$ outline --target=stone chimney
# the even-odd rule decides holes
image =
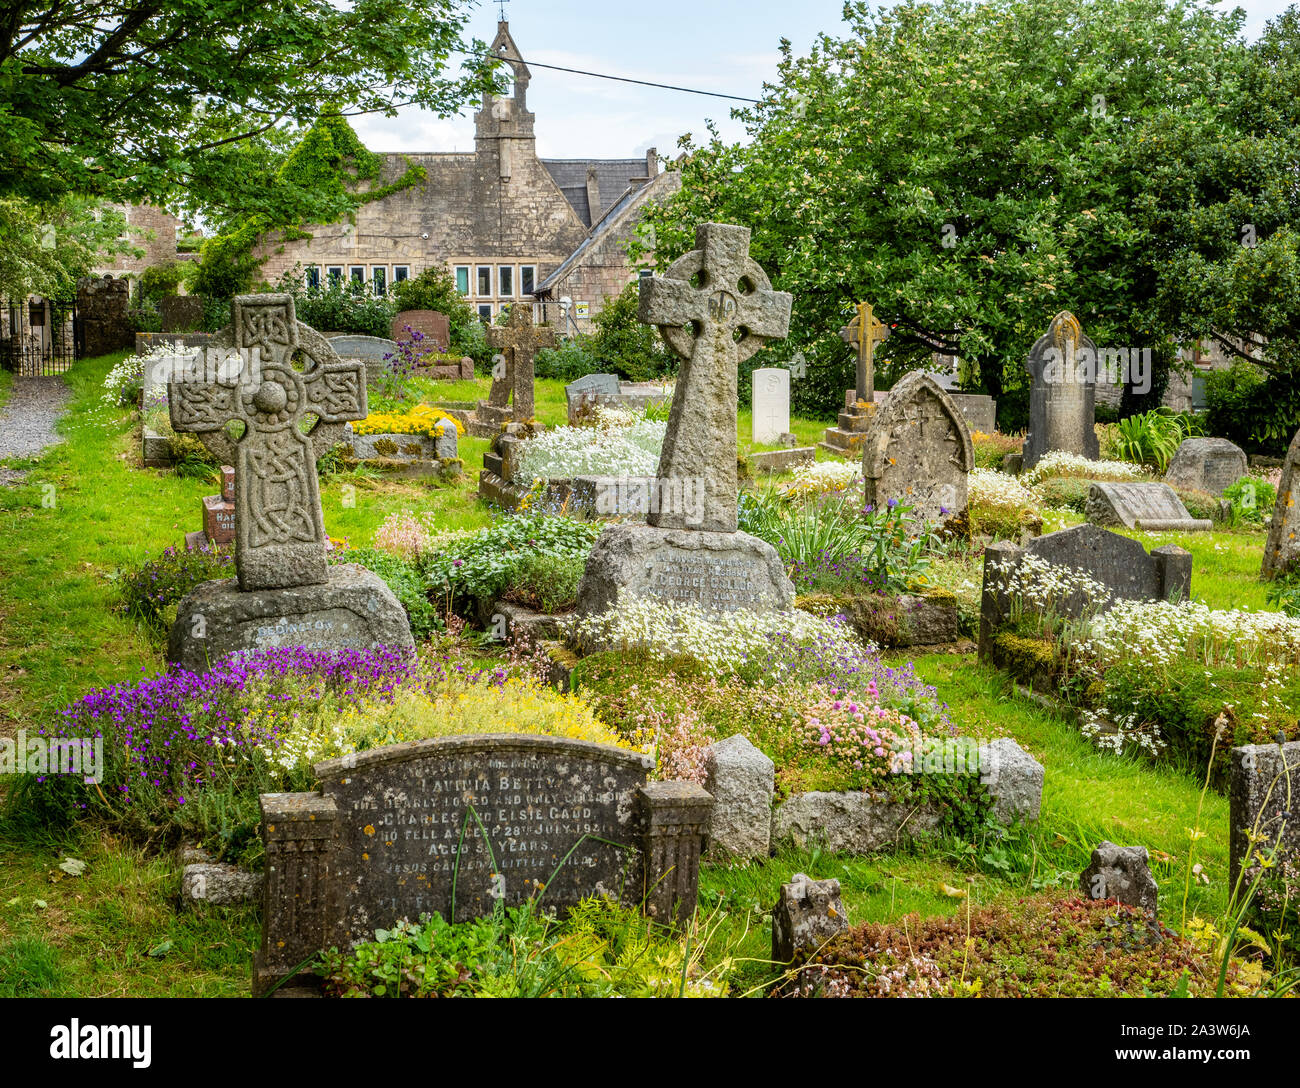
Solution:
[[[651,179],[655,178],[659,171],[657,149],[652,147],[646,151],[646,170],[647,176]]]
[[[586,182],[586,190],[590,219],[593,224],[599,219],[601,212],[600,191],[597,170],[594,164],[587,167]]]

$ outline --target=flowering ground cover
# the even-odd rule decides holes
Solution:
[[[1073,716],[1036,705],[1013,688],[1006,675],[961,654],[880,658],[814,617],[711,636],[685,617],[630,616],[610,627],[626,644],[582,662],[576,700],[530,683],[525,663],[447,623],[427,630],[445,672],[432,689],[401,661],[284,670],[268,662],[222,688],[162,675],[157,641],[146,622],[122,611],[118,569],[141,569],[198,524],[199,498],[215,490],[214,481],[135,468],[132,412],[103,401],[103,378],[118,357],[80,363],[66,379],[74,391],[65,443],[37,461],[23,487],[0,492],[0,732],[58,728],[57,708],[114,719],[114,778],[102,793],[48,791],[45,820],[9,805],[0,822],[0,994],[240,995],[247,992],[248,951],[256,942],[257,908],[174,909],[180,869],[165,844],[194,833],[223,855],[256,863],[255,796],[261,788],[304,788],[312,759],[355,747],[464,727],[522,725],[642,747],[658,754],[661,774],[698,777],[702,743],[741,730],[778,761],[782,791],[889,783],[894,738],[1011,735],[1047,768],[1039,825],[1002,836],[977,823],[954,824],[925,848],[859,858],[791,851],[743,867],[705,866],[701,879],[700,921],[692,932],[656,951],[703,991],[758,995],[781,972],[769,966],[768,914],[780,884],[797,871],[840,879],[851,922],[894,927],[907,915],[950,920],[945,931],[965,934],[965,916],[1019,919],[1017,958],[1058,954],[1050,911],[1074,887],[1091,848],[1102,838],[1150,847],[1165,924],[1192,939],[1222,925],[1228,903],[1225,798],[1204,784],[1205,762],[1108,752],[1086,739]],[[537,593],[560,569],[499,560],[513,551],[530,556],[533,528],[517,540],[491,536],[501,524],[471,496],[486,441],[461,438],[469,478],[458,486],[432,487],[344,472],[321,477],[325,523],[330,536],[404,566],[441,621],[446,602],[429,593],[433,575],[498,592]],[[1205,699],[1250,670],[1281,669],[1264,712],[1300,703],[1291,683],[1290,635],[1278,619],[1251,620],[1259,644],[1220,638],[1221,612],[1269,609],[1257,572],[1262,533],[1245,523],[1194,537],[1142,534],[1146,547],[1174,541],[1193,551],[1195,614],[1129,618],[1212,653],[1200,665]],[[546,930],[587,949],[597,970],[583,985],[643,992],[661,976],[622,971],[616,953],[619,916],[611,914],[580,930]],[[978,596],[982,541],[926,552],[926,577],[954,592],[969,624]],[[1083,476],[1039,480],[1021,505],[1053,529],[1079,520],[1076,510],[1050,506]],[[991,946],[978,950],[986,991],[1041,983],[996,971],[1010,962]],[[472,400],[485,395],[487,380],[437,384],[414,378],[422,399]],[[834,493],[856,468],[811,469],[790,492]],[[578,566],[591,527],[555,529],[556,563]],[[538,417],[553,427],[565,419],[562,385],[538,382]],[[537,934],[525,925],[491,930],[484,964]],[[397,950],[338,971],[343,986],[388,969]],[[814,441],[825,421],[791,420],[802,442]],[[990,443],[989,469],[1017,444],[1004,436]],[[1117,627],[1108,637],[1116,650],[1141,627]],[[936,923],[932,957],[951,982]],[[1106,667],[1117,676],[1138,660],[1120,655]],[[534,980],[549,978],[542,938]],[[1196,679],[1162,673],[1164,690]],[[740,448],[746,450],[747,413],[742,413]],[[1132,690],[1130,701],[1166,693]],[[1104,956],[1090,984],[1109,971]],[[1181,964],[1183,944],[1165,950]]]

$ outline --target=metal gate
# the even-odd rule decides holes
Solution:
[[[30,298],[22,300],[0,300],[0,366],[20,376],[53,376],[68,370],[75,360],[83,357],[84,339],[75,299],[60,300],[40,298]]]

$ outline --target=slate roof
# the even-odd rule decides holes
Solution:
[[[645,179],[647,161],[643,158],[616,160],[540,160],[548,171],[585,226],[589,228],[603,217],[613,205],[621,199],[635,178]],[[596,167],[601,207],[593,209],[588,206],[586,180],[589,165]]]
[[[550,290],[556,283],[563,279],[576,264],[580,263],[585,253],[609,231],[620,225],[622,214],[633,201],[640,191],[641,187],[625,187],[615,205],[610,208],[575,251],[571,254],[541,283],[535,288],[534,295]],[[602,188],[602,200],[604,200],[604,193]]]

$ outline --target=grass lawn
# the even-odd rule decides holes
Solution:
[[[743,868],[707,867],[702,873],[702,915],[721,910],[709,947],[742,960],[737,989],[762,984],[771,937],[764,920],[781,884],[797,871],[840,879],[853,921],[883,921],[913,911],[932,916],[984,905],[1054,884],[1072,884],[1097,841],[1139,842],[1169,857],[1156,863],[1163,919],[1178,925],[1191,827],[1209,832],[1195,847],[1211,883],[1192,888],[1189,908],[1214,917],[1224,907],[1227,875],[1227,802],[1186,774],[1096,752],[1069,721],[1017,694],[1004,676],[967,656],[935,655],[917,659],[918,673],[937,686],[964,732],[1015,738],[1047,767],[1041,820],[1015,858],[995,842],[939,842],[926,850],[855,859],[817,853],[787,854]],[[61,429],[69,440],[35,461],[22,487],[0,490],[0,734],[39,725],[91,688],[127,681],[163,666],[159,651],[134,624],[115,612],[114,571],[158,553],[200,525],[200,500],[215,483],[142,468],[130,414],[100,402],[102,378],[121,355],[81,362],[65,377],[74,395]],[[9,827],[0,848],[0,995],[245,995],[251,955],[258,939],[257,910],[248,908],[178,913],[179,864],[171,857],[145,853],[131,843],[88,829],[62,840]],[[492,513],[474,494],[487,441],[462,437],[466,476],[458,485],[436,486],[340,474],[321,483],[328,533],[363,546],[390,512],[430,510],[446,528],[487,525]],[[1266,608],[1257,578],[1260,534],[1216,533],[1187,536],[1139,534],[1148,548],[1173,541],[1195,555],[1194,596],[1215,607]],[[565,422],[563,384],[537,382],[537,416],[548,425]],[[474,400],[487,394],[488,380],[439,385],[444,400]],[[801,444],[815,444],[826,422],[791,420]],[[65,877],[56,866],[69,855],[88,863],[84,876]],[[739,418],[740,449],[748,449],[749,415]],[[0,374],[0,403],[9,389],[8,375]]]

